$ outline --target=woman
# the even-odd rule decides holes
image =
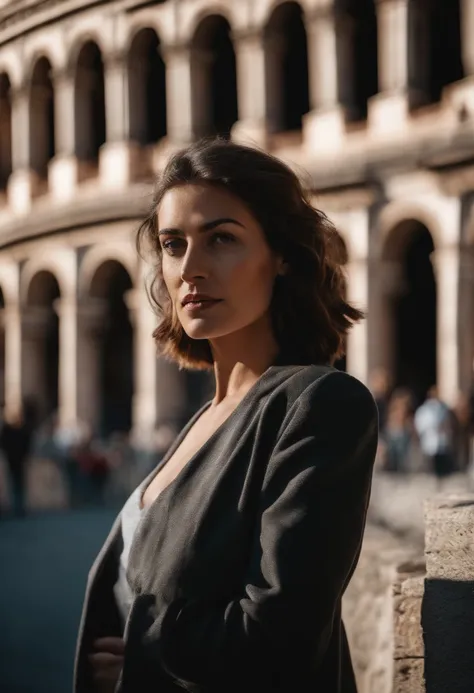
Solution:
[[[340,355],[346,331],[362,314],[345,301],[342,269],[333,257],[338,235],[325,216],[310,205],[295,174],[281,162],[259,151],[218,140],[194,145],[172,157],[159,181],[150,215],[141,228],[138,245],[152,251],[156,263],[152,295],[162,321],[153,335],[161,351],[184,368],[214,369],[216,395],[188,423],[160,464],[128,500],[90,573],[77,650],[75,692],[171,693],[186,690],[198,693],[353,692],[356,688],[341,616],[341,597],[356,565],[362,540],[377,441],[377,413],[372,396],[359,381],[327,365]]]

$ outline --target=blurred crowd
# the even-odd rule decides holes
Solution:
[[[105,438],[94,435],[87,425],[77,420],[67,425],[59,425],[56,414],[38,426],[34,403],[26,401],[18,412],[11,412],[0,421],[0,451],[8,480],[10,501],[8,505],[17,517],[26,513],[27,473],[31,461],[45,461],[55,466],[63,487],[66,505],[72,509],[88,506],[121,505],[140,482],[156,465],[169,447],[181,426],[178,422],[163,423],[156,429],[146,435],[132,434],[119,431]],[[388,373],[380,369],[371,374],[370,387],[379,409],[379,445],[376,464],[378,470],[397,474],[428,472],[440,479],[454,473],[471,473],[474,468],[474,389],[470,398],[460,392],[455,407],[450,407],[441,399],[435,386],[430,388],[424,401],[418,401],[413,391],[404,387],[392,387]]]
[[[474,463],[474,391],[469,396],[459,392],[455,405],[450,408],[440,397],[436,386],[430,387],[424,401],[418,403],[413,391],[405,387],[392,388],[388,373],[381,369],[372,374],[370,386],[378,407],[380,439],[377,461],[377,468],[393,473],[430,472],[440,479],[454,473],[469,473]]]
[[[154,468],[170,445],[177,432],[176,425],[163,423],[147,436],[118,431],[104,439],[94,435],[85,423],[78,421],[60,427],[55,414],[40,426],[36,425],[33,406],[26,402],[21,409],[3,418],[0,431],[0,453],[3,459],[9,490],[9,510],[16,516],[25,515],[27,508],[27,485],[28,467],[33,462],[43,461],[55,466],[61,479],[66,504],[70,509],[91,506],[120,505],[147,474]]]

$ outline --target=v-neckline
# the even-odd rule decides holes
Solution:
[[[273,364],[262,373],[233,410],[190,458],[177,475],[148,505],[143,505],[143,498],[147,490],[163,467],[165,466],[193,426],[199,419],[211,406],[212,400],[204,404],[194,415],[180,433],[164,457],[157,466],[145,480],[142,485],[139,497],[139,508],[141,512],[149,511],[172,487],[176,486],[196,460],[215,439],[219,436],[223,429],[231,423],[246,403],[258,390],[267,375],[276,366]]]

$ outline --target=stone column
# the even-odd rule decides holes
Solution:
[[[338,55],[337,20],[336,10],[332,4],[328,3],[323,7],[319,8],[310,14],[307,21],[308,49],[311,112],[304,118],[304,143],[311,149],[326,147],[330,148],[340,145],[344,133],[345,123],[344,113],[339,101],[340,89],[339,78],[344,72],[342,65],[338,66],[342,55]]]
[[[266,115],[267,126],[269,133],[273,133],[277,132],[281,129],[283,118],[283,95],[282,65],[285,49],[285,37],[279,33],[274,32],[265,37],[264,47],[265,73],[265,83]]]
[[[58,375],[58,418],[61,426],[66,426],[76,421],[77,417],[77,384],[81,375],[78,371],[77,364],[77,305],[74,297],[63,297],[55,301],[54,308],[59,318],[59,352]]]
[[[141,155],[139,145],[130,141],[130,133],[129,110],[135,104],[129,104],[129,71],[127,57],[122,54],[105,55],[104,68],[106,119],[106,142],[100,150],[100,174],[101,182],[104,187],[114,189],[126,187],[135,176],[138,171]]]
[[[474,45],[472,39],[474,32],[474,5],[472,0],[461,0],[461,24],[462,56],[464,70],[466,77],[474,77]]]
[[[79,420],[88,424],[93,432],[98,432],[102,405],[100,381],[100,357],[101,343],[107,312],[107,304],[105,300],[88,298],[86,302],[80,303],[77,308],[77,383],[76,387],[77,397],[77,416]]]
[[[268,74],[268,64],[266,64],[264,32],[260,31],[241,32],[234,35],[234,44],[236,53],[239,118],[232,131],[232,138],[237,141],[247,142],[258,146],[265,147],[267,140],[267,105],[266,92],[267,84],[266,80],[272,78]]]
[[[368,329],[367,320],[363,320],[351,329],[348,336],[347,351],[347,371],[365,383],[368,383],[369,376],[368,345]],[[347,283],[348,287],[347,294],[348,301],[360,309],[366,311],[369,303],[369,281],[368,262],[366,258],[361,257],[352,260],[346,265]]]
[[[133,430],[139,435],[148,433],[155,428],[156,420],[156,363],[157,359],[156,348],[152,336],[156,321],[144,291],[135,289],[128,292],[125,299],[130,311],[131,320],[134,330],[134,392],[132,406],[132,412]]]
[[[376,369],[381,368],[388,372],[393,378],[396,357],[394,306],[396,298],[403,289],[403,268],[401,263],[373,257],[369,263],[370,286],[367,316],[368,338],[368,352],[369,372]]]
[[[5,409],[8,414],[17,411],[21,404],[22,398],[22,346],[21,323],[21,311],[19,301],[12,304],[7,304],[2,312],[2,317],[5,345],[5,372],[4,377]]]
[[[433,255],[433,259],[437,284],[437,374],[438,388],[442,399],[450,405],[454,405],[457,395],[463,384],[460,377],[461,373],[460,342],[461,327],[459,323],[461,246],[456,244],[438,248]]]
[[[374,133],[388,134],[404,127],[409,113],[410,61],[410,0],[376,0],[377,8],[378,32],[378,45],[379,93],[369,101],[369,127]]]
[[[56,155],[49,164],[49,185],[51,194],[57,201],[67,201],[73,198],[76,192],[76,188],[81,178],[81,164],[76,156],[75,135],[76,113],[74,76],[73,70],[63,69],[53,75],[54,89],[55,135]]]
[[[168,141],[172,147],[186,145],[193,141],[195,133],[194,118],[196,104],[194,99],[196,95],[197,86],[193,88],[192,80],[200,68],[192,65],[193,52],[189,44],[177,44],[163,47],[166,69],[167,99],[167,117]]]
[[[370,291],[369,254],[370,222],[369,209],[365,207],[355,207],[350,211],[345,213],[343,219],[337,221],[337,225],[346,228],[349,233],[347,250],[348,256],[348,261],[344,269],[347,277],[347,300],[357,308],[365,312],[368,308]],[[366,319],[352,327],[349,333],[347,343],[347,370],[363,382],[367,384],[369,375],[368,324]]]
[[[30,92],[29,85],[24,84],[19,89],[12,89],[12,173],[8,182],[8,199],[10,207],[18,214],[26,214],[30,211],[32,200],[37,191],[39,179],[36,173],[32,170],[31,151],[31,115],[29,105]]]

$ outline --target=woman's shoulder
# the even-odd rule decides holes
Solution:
[[[357,378],[345,372],[340,371],[329,365],[318,365],[292,366],[280,366],[276,367],[275,379],[279,381],[274,393],[284,391],[290,405],[299,400],[310,401],[314,399],[324,398],[324,400],[357,400],[365,403],[370,407],[375,409],[376,405],[373,396],[367,387]]]

